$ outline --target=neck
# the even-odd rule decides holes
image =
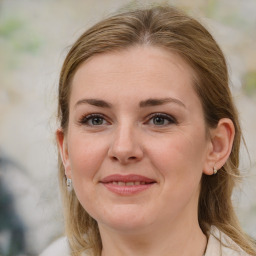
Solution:
[[[148,256],[158,255],[165,256],[203,256],[206,246],[207,241],[206,237],[201,230],[197,221],[195,222],[184,222],[184,218],[183,221],[178,222],[177,220],[171,225],[166,225],[160,226],[156,229],[151,227],[139,232],[130,234],[126,232],[119,232],[107,229],[108,228],[102,226],[100,229],[103,247],[102,256],[135,256],[133,255]]]

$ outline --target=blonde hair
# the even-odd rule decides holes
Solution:
[[[198,205],[198,216],[200,227],[206,235],[212,224],[225,233],[250,255],[255,253],[253,242],[241,229],[232,205],[231,197],[233,189],[240,175],[238,168],[239,164],[239,153],[241,133],[237,112],[233,103],[230,91],[226,61],[222,52],[218,45],[211,35],[199,22],[171,6],[162,6],[135,10],[117,14],[98,23],[84,33],[74,44],[67,55],[61,71],[59,83],[59,96],[58,115],[62,129],[66,134],[69,118],[69,101],[72,79],[79,65],[94,55],[114,51],[122,50],[135,45],[149,45],[163,48],[177,53],[184,58],[196,73],[194,88],[200,98],[204,112],[205,122],[208,128],[216,127],[221,118],[230,118],[235,125],[235,137],[231,153],[225,165],[219,170],[217,175],[209,176],[203,174],[201,184],[201,190]],[[91,250],[94,255],[99,255],[102,248],[101,240],[97,223],[84,209],[79,202],[74,192],[68,193],[66,187],[66,180],[64,167],[59,157],[59,178],[64,202],[66,222],[66,231],[72,250],[72,255],[78,255],[85,250]]]

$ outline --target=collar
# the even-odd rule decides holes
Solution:
[[[205,256],[217,256],[215,255],[222,256],[250,256],[242,250],[235,242],[224,233],[220,231],[217,227],[213,226],[212,226],[209,232],[209,237],[207,246]]]

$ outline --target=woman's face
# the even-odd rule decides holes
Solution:
[[[110,228],[115,230],[130,231],[134,232],[144,227],[167,226],[181,221],[185,222],[197,219],[197,207],[201,176],[207,165],[207,155],[211,144],[206,135],[206,130],[201,103],[192,86],[193,71],[179,55],[153,46],[140,46],[117,52],[102,54],[93,57],[81,65],[75,74],[72,83],[72,90],[70,98],[70,112],[68,129],[63,141],[59,135],[59,141],[67,177],[72,179],[75,192],[84,209],[98,222],[100,228]]]

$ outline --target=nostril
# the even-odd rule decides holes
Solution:
[[[122,160],[121,157],[119,158],[115,156],[112,156],[112,158],[115,162],[116,161]],[[125,159],[128,160],[135,160],[138,158],[134,156],[132,156]]]
[[[114,156],[110,157],[113,159],[111,160],[118,161],[118,158]]]
[[[127,164],[131,162],[137,161],[138,158],[136,156],[126,157],[111,156],[112,161],[116,162],[120,162],[124,164]]]

